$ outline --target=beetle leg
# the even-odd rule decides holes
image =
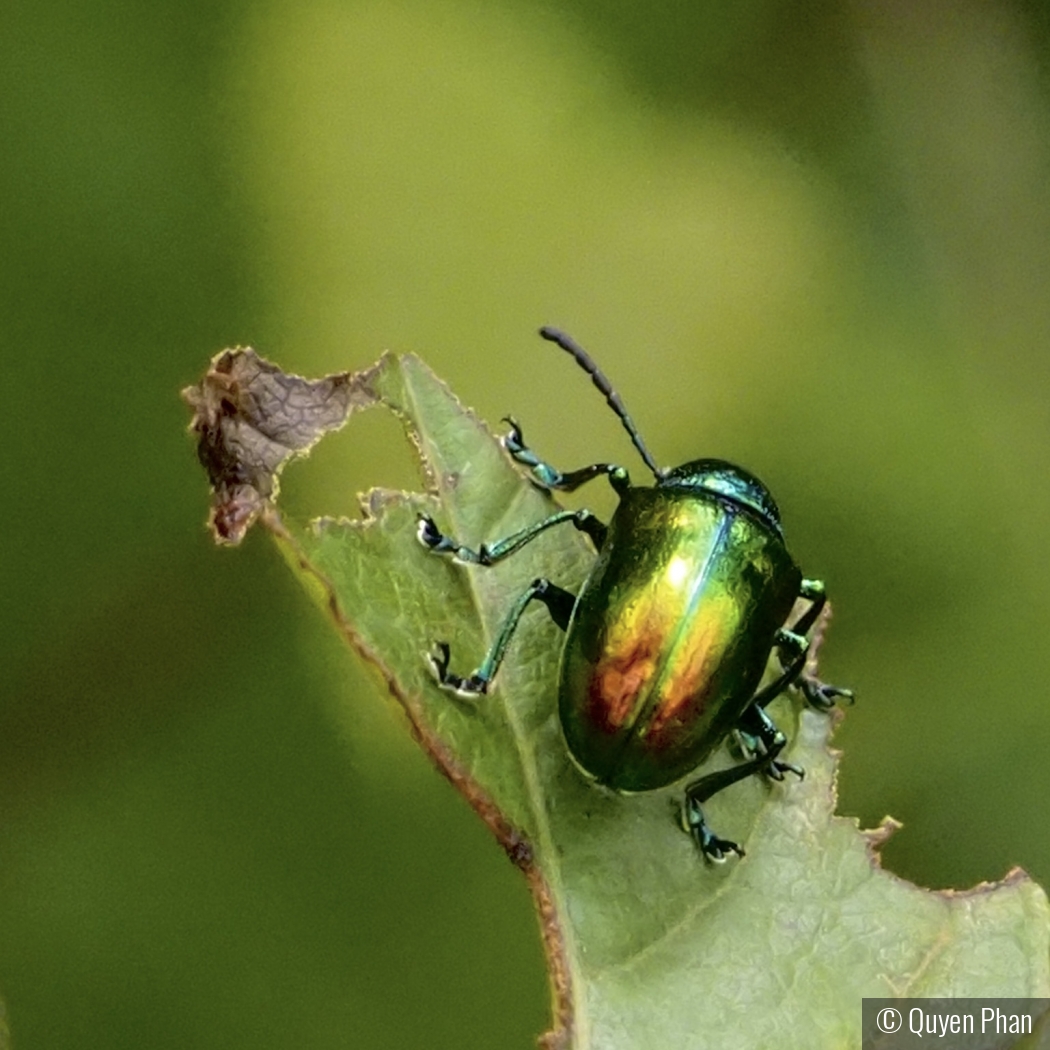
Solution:
[[[808,641],[804,635],[793,630],[781,629],[776,634],[774,644],[781,658],[782,672],[773,681],[757,692],[741,717],[737,730],[745,746],[752,754],[763,753],[768,754],[774,750],[778,753],[785,745],[786,739],[764,709],[788,688],[798,682],[803,674],[808,654]],[[802,779],[805,774],[802,767],[773,758],[765,772],[772,780],[783,781],[785,773],[790,772]],[[790,663],[783,663],[784,650],[790,651]]]
[[[779,739],[767,752],[737,766],[709,774],[688,785],[685,790],[685,800],[681,814],[683,828],[690,833],[706,858],[716,862],[724,862],[727,852],[735,852],[740,856],[744,856],[744,850],[734,842],[716,837],[707,826],[702,810],[702,804],[715,794],[755,773],[763,772],[770,767],[785,744],[782,734]]]
[[[828,684],[806,671],[805,666],[808,653],[808,644],[805,637],[817,621],[826,603],[825,586],[821,580],[802,580],[799,596],[811,602],[810,606],[789,629],[778,632],[775,644],[782,653],[786,645],[796,651],[790,668],[798,662],[798,638],[805,644],[806,648],[802,650],[801,664],[792,681],[800,688],[809,703],[818,710],[827,711],[834,707],[836,699],[840,698],[852,704],[854,697],[852,690]]]
[[[785,650],[789,650],[791,662],[787,664],[782,663],[783,671],[779,677],[756,696],[756,700],[761,697],[761,705],[765,706],[790,685],[797,686],[812,706],[821,711],[829,711],[835,704],[837,697],[853,703],[853,690],[827,684],[805,670],[808,657],[808,640],[792,628],[778,631],[774,643],[782,657]]]
[[[489,685],[498,671],[512,637],[527,606],[535,599],[545,604],[556,625],[565,631],[576,600],[572,594],[542,577],[533,581],[517,600],[506,617],[494,642],[479,668],[467,678],[449,673],[450,649],[446,642],[437,642],[428,657],[439,686],[465,697],[473,697],[487,693]]]
[[[616,492],[621,495],[631,485],[629,476],[625,468],[612,464],[598,463],[564,474],[541,459],[525,445],[521,427],[513,417],[503,417],[512,429],[500,439],[503,446],[515,461],[529,468],[533,481],[542,488],[563,491],[572,491],[597,477],[607,476]]]
[[[826,592],[824,583],[819,580],[803,579],[799,592],[799,597],[812,603],[792,626],[791,630],[802,635],[806,635],[818,619],[826,603]]]
[[[793,630],[779,629],[775,635],[774,644],[781,662],[782,672],[776,679],[763,688],[753,697],[752,705],[763,709],[786,689],[795,683],[803,672],[808,654],[808,639]],[[790,662],[785,663],[784,659],[785,649],[790,652]]]
[[[448,555],[461,563],[489,566],[511,555],[548,529],[564,522],[571,522],[577,530],[586,533],[598,549],[602,547],[608,528],[589,510],[570,511],[559,511],[542,521],[526,527],[490,545],[481,544],[476,551],[461,545],[455,540],[442,534],[432,518],[422,513],[418,516],[417,537],[421,544],[433,553]]]
[[[787,740],[760,703],[753,702],[744,712],[738,725],[737,730],[751,756],[767,754],[771,751],[781,752]],[[800,779],[804,778],[805,770],[794,764],[774,759],[765,772],[772,780],[783,781],[785,773],[791,772]]]

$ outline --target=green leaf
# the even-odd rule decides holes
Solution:
[[[542,610],[526,615],[491,694],[470,703],[437,688],[425,658],[435,639],[450,641],[456,667],[465,674],[478,665],[511,600],[537,575],[577,591],[595,555],[572,528],[553,529],[495,568],[470,568],[430,555],[416,540],[417,516],[423,511],[457,539],[475,546],[548,516],[555,504],[525,479],[484,425],[415,357],[386,355],[369,370],[313,383],[284,375],[249,351],[228,351],[187,398],[199,410],[193,426],[207,446],[217,507],[228,506],[239,479],[252,477],[252,514],[261,516],[289,563],[357,651],[377,668],[404,709],[422,746],[481,816],[527,879],[540,914],[551,978],[554,1020],[547,1047],[612,1050],[795,1047],[808,1050],[859,1045],[861,997],[1050,996],[1050,914],[1044,892],[1019,870],[966,892],[922,890],[882,870],[877,848],[896,827],[890,819],[869,833],[834,813],[836,754],[827,747],[835,719],[784,699],[771,712],[791,739],[787,759],[806,767],[805,781],[770,784],[753,777],[710,800],[705,809],[713,828],[745,844],[747,856],[718,867],[704,861],[675,818],[680,788],[624,797],[594,786],[572,764],[559,731],[555,692],[560,636]],[[356,409],[382,404],[401,419],[423,465],[425,493],[374,490],[364,497],[364,521],[323,519],[300,527],[282,519],[274,504],[276,470]],[[295,404],[298,443],[276,456],[267,441],[245,441],[244,434],[268,431],[255,387],[272,388],[278,374],[283,397],[269,403],[285,416]],[[214,411],[222,397],[244,412]],[[728,751],[712,761],[712,768],[732,762]],[[337,395],[342,415],[328,411]]]

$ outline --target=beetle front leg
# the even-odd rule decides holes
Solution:
[[[478,669],[467,678],[449,673],[450,648],[447,642],[437,642],[428,657],[439,686],[465,697],[473,697],[487,693],[489,685],[498,671],[512,637],[527,606],[534,600],[541,601],[547,608],[555,624],[562,630],[566,630],[576,598],[569,592],[542,578],[537,578],[521,595],[506,617],[494,643]]]
[[[513,417],[503,417],[510,426],[510,431],[500,439],[502,445],[515,461],[528,468],[534,482],[543,488],[564,491],[573,491],[584,484],[598,477],[607,476],[614,490],[621,495],[631,487],[629,475],[625,468],[612,464],[598,463],[564,474],[541,459],[525,445],[521,427]]]
[[[780,739],[769,751],[737,766],[709,774],[688,785],[685,790],[685,800],[682,810],[683,829],[690,833],[706,858],[719,863],[725,860],[727,853],[734,852],[739,856],[744,856],[744,850],[735,842],[718,838],[708,828],[701,808],[703,803],[722,790],[754,774],[766,771],[773,763],[786,743],[781,733]]]
[[[565,522],[571,522],[577,530],[588,535],[599,551],[602,547],[607,533],[607,527],[589,510],[569,511],[565,510],[554,514],[542,521],[522,529],[505,538],[490,545],[481,544],[476,551],[462,545],[452,538],[441,533],[433,519],[422,513],[418,516],[417,537],[420,543],[434,554],[448,555],[461,563],[489,566],[513,554],[548,529]]]

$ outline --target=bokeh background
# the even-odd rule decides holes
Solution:
[[[0,559],[0,979],[17,1048],[530,1047],[548,1016],[538,932],[523,881],[453,791],[414,749],[396,712],[311,606],[261,536],[234,552],[213,549],[203,529],[206,494],[177,394],[224,345],[248,344],[306,375],[367,365],[385,348],[417,351],[490,421],[513,410],[535,446],[565,468],[611,457],[643,475],[619,427],[583,376],[532,333],[544,321],[570,329],[606,366],[662,463],[719,454],[763,476],[780,501],[792,549],[808,574],[826,578],[836,606],[825,677],[854,685],[860,698],[842,730],[841,810],[871,825],[889,811],[907,824],[884,852],[893,871],[939,888],[1001,877],[1015,863],[1050,881],[1049,645],[1050,9],[1036,0],[896,0],[699,2],[602,0],[262,0],[7,0],[0,37],[0,333],[4,390]],[[358,489],[416,482],[396,425],[377,413],[358,418],[286,478],[287,506],[300,513],[354,513]],[[584,490],[587,503],[608,512],[609,496]]]

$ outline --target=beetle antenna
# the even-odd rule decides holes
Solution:
[[[571,355],[582,369],[589,374],[594,384],[605,397],[607,402],[618,417],[629,435],[633,444],[658,481],[666,475],[666,471],[658,467],[626,409],[619,394],[613,388],[608,379],[585,350],[568,335],[560,330],[550,326],[544,326],[539,329],[540,336],[546,340],[554,343]]]

